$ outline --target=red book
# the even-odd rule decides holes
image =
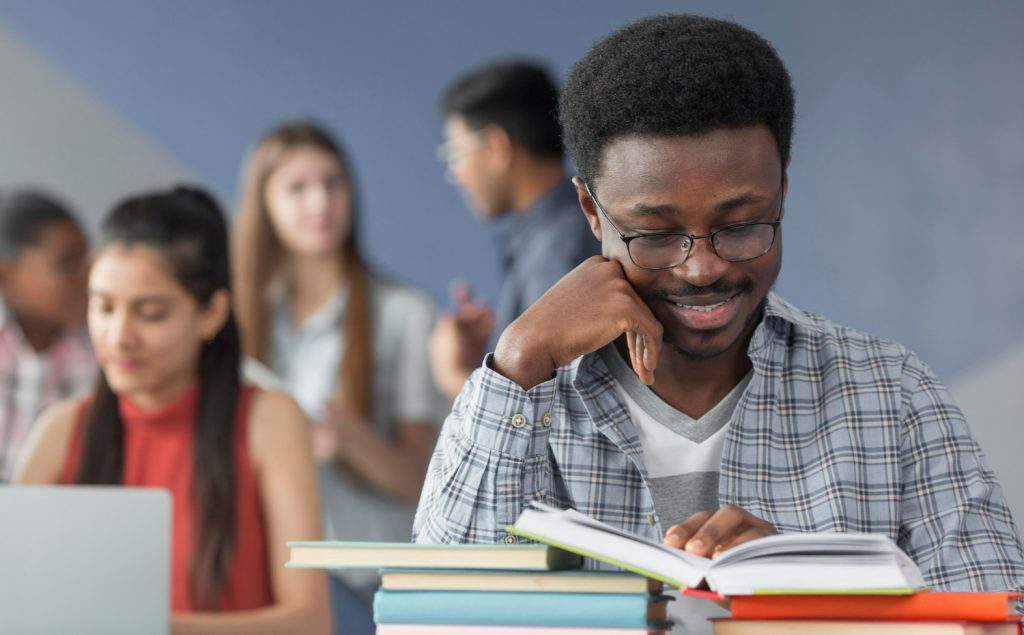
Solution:
[[[1020,620],[1022,616],[1014,611],[1014,603],[1024,595],[1020,593],[1000,592],[923,592],[906,596],[852,595],[766,595],[734,596],[731,601],[732,618],[736,620],[797,619],[839,620],[850,619],[890,620],[945,620],[971,622],[1003,622]]]

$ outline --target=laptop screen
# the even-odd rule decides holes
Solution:
[[[166,634],[169,628],[171,500],[168,492],[162,489],[78,486],[52,487],[30,486],[26,487],[0,486],[0,633],[45,633]]]

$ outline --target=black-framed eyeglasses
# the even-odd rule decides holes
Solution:
[[[771,249],[781,221],[783,183],[779,188],[777,216],[776,221],[761,221],[731,225],[702,236],[676,232],[649,233],[627,236],[618,227],[593,193],[588,183],[584,182],[586,192],[626,246],[631,261],[638,267],[650,270],[668,269],[681,265],[688,259],[697,240],[708,239],[717,257],[730,262],[744,262],[760,257]]]

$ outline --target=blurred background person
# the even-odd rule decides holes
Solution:
[[[105,484],[167,488],[172,493],[171,602],[173,633],[234,633],[329,632],[329,616],[324,575],[319,571],[286,569],[287,540],[319,539],[321,532],[314,466],[304,417],[290,397],[241,384],[240,340],[232,310],[226,223],[217,204],[200,190],[179,188],[125,200],[103,222],[98,248],[89,275],[88,326],[102,371],[92,399],[66,401],[47,411],[26,450],[15,481],[22,484]]]
[[[96,364],[84,323],[86,307],[86,238],[76,219],[69,209],[50,196],[39,191],[19,190],[0,197],[0,485],[10,480],[16,456],[41,412],[59,401],[88,392],[96,375]]]
[[[381,277],[367,266],[358,247],[358,200],[351,166],[337,143],[325,130],[309,122],[289,122],[272,131],[253,150],[244,170],[243,199],[235,233],[235,276],[245,353],[270,367],[310,419],[328,540],[410,541],[413,516],[436,435],[440,400],[431,382],[426,344],[434,319],[433,305],[424,293]],[[373,633],[371,601],[380,579],[373,571],[332,571],[330,586],[336,633]]]
[[[442,96],[445,142],[438,150],[439,157],[446,162],[449,179],[460,187],[469,206],[494,224],[503,277],[495,314],[485,305],[473,301],[466,286],[456,282],[453,291],[454,313],[441,318],[433,334],[430,347],[433,376],[442,392],[454,399],[495,339],[520,314],[572,268],[600,249],[588,227],[564,167],[564,151],[557,116],[558,89],[544,68],[528,61],[510,60],[485,65],[456,79]]]

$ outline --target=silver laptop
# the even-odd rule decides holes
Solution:
[[[169,587],[171,500],[166,490],[116,487],[24,487],[0,486],[0,633],[35,634],[165,634],[169,631]]]

